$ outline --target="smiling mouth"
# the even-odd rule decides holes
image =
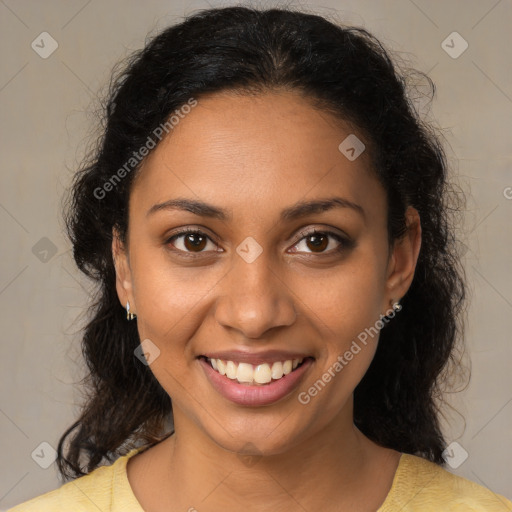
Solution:
[[[265,385],[280,380],[284,377],[303,365],[305,361],[309,359],[313,360],[312,356],[298,359],[291,359],[269,363],[265,363],[254,365],[248,363],[226,360],[209,358],[205,356],[198,357],[205,361],[218,373],[232,380],[236,380],[238,383],[251,386]]]

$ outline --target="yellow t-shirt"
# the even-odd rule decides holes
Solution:
[[[390,492],[377,512],[512,512],[512,501],[464,478],[454,475],[438,465],[427,460],[410,454],[402,454],[395,474]],[[128,459],[143,448],[136,448],[116,460],[112,465],[99,467],[89,474],[68,482],[56,489],[11,508],[6,512],[144,512],[132,490],[127,476],[126,467]]]

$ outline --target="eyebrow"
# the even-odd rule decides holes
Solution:
[[[284,209],[281,213],[280,217],[281,221],[289,221],[305,217],[309,215],[321,213],[336,208],[349,208],[361,215],[364,221],[366,221],[366,215],[365,211],[360,205],[341,197],[332,197],[332,198],[312,200],[310,201],[300,201],[293,205]],[[177,198],[153,205],[147,212],[145,216],[149,216],[159,211],[174,210],[181,210],[190,212],[198,216],[213,218],[225,221],[229,220],[233,217],[228,211],[209,204],[202,201],[185,198]]]

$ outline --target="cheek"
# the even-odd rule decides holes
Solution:
[[[338,413],[340,409],[347,401],[366,373],[374,357],[379,341],[380,314],[377,287],[367,272],[366,279],[357,279],[357,274],[353,275],[354,287],[350,286],[351,280],[344,280],[345,287],[337,288],[338,292],[331,302],[325,302],[322,309],[317,303],[320,321],[316,322],[322,341],[322,347],[313,379],[303,391],[301,403],[313,404],[314,414],[324,418],[330,418]],[[326,294],[319,296],[324,298]]]
[[[133,289],[138,315],[138,327],[141,340],[150,339],[160,350],[159,358],[150,366],[159,380],[157,373],[168,369],[175,373],[184,372],[194,359],[188,340],[192,338],[203,315],[205,306],[208,302],[208,297],[218,279],[201,269],[180,267],[171,262],[164,249],[137,249],[132,260]]]
[[[193,338],[204,314],[205,305],[216,281],[208,277],[206,273],[198,269],[180,267],[170,261],[164,250],[140,249],[132,260],[132,268],[134,287],[134,295],[137,307],[137,324],[141,341],[148,339],[158,348],[158,356],[150,365],[150,369],[165,391],[180,403],[180,397],[189,395],[183,389],[193,389],[189,380],[191,366],[195,363],[194,346],[188,341]]]
[[[310,311],[310,316],[318,319],[319,323],[323,323],[334,335],[345,334],[343,338],[355,336],[364,328],[374,324],[381,312],[384,284],[382,263],[375,255],[374,251],[361,249],[358,253],[352,255],[331,271],[303,277],[296,284],[300,299]]]
[[[323,345],[319,361],[320,379],[324,376],[326,380],[332,379],[334,386],[329,387],[334,391],[343,393],[348,389],[353,389],[364,375],[374,356],[377,347],[381,325],[380,319],[382,304],[382,296],[384,283],[382,261],[377,257],[378,251],[362,248],[359,253],[348,259],[328,277],[314,280],[314,287],[304,279],[302,286],[302,291],[300,295],[306,306],[303,310],[315,324]]]
[[[213,271],[206,266],[201,267],[181,265],[171,260],[165,248],[155,248],[149,247],[136,250],[132,259],[132,269],[134,285],[134,293],[138,311],[147,324],[154,329],[162,332],[171,330],[177,322],[185,322],[194,316],[194,312],[215,288],[215,283],[219,280],[218,271]]]

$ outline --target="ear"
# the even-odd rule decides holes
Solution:
[[[130,303],[130,311],[135,313],[136,311],[135,303],[133,295],[131,271],[127,249],[122,241],[118,230],[114,227],[112,231],[112,255],[116,272],[116,288],[119,300],[124,309],[128,300]]]
[[[395,302],[403,297],[408,290],[413,280],[421,245],[421,225],[419,213],[415,208],[409,206],[406,212],[406,222],[407,230],[403,237],[395,242],[392,254],[388,265],[386,285],[386,295],[387,303],[384,308],[388,311],[391,301]]]

